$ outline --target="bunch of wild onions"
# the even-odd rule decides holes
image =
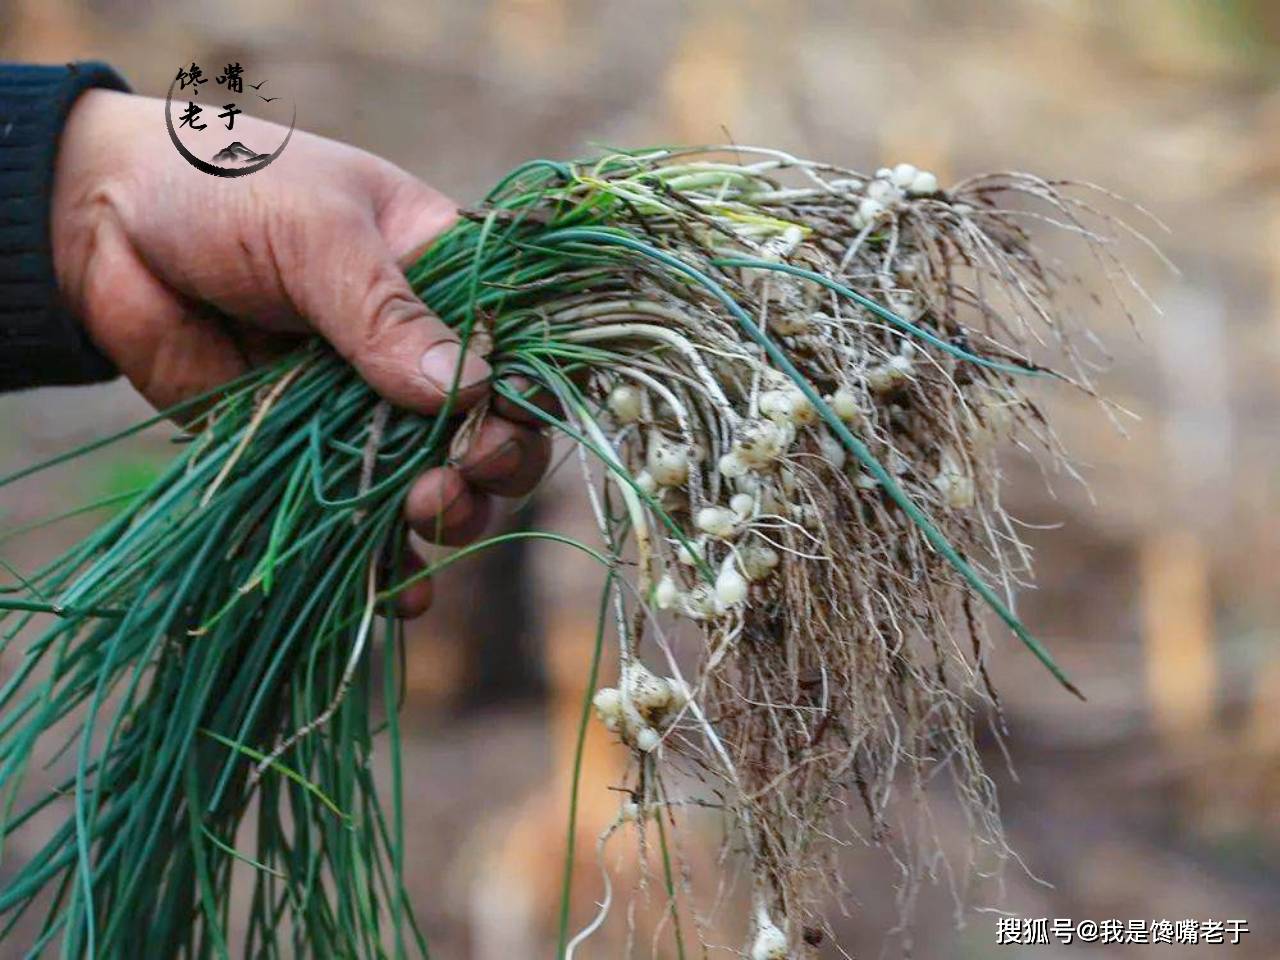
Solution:
[[[896,776],[919,794],[939,763],[948,766],[983,846],[1004,852],[994,799],[972,741],[973,714],[992,699],[974,596],[993,610],[1065,685],[1068,681],[1009,609],[1005,595],[1026,561],[998,498],[995,441],[1018,432],[1057,458],[1058,448],[1021,384],[1049,373],[1027,356],[1028,343],[1047,334],[1071,356],[1055,300],[1056,281],[1020,225],[1033,201],[1107,257],[1107,221],[1056,185],[1024,175],[982,176],[942,192],[932,174],[904,165],[869,176],[764,149],[711,152],[661,150],[572,164],[538,161],[513,171],[408,271],[415,290],[468,343],[482,345],[499,378],[520,375],[558,399],[554,416],[499,379],[496,390],[572,440],[608,482],[588,485],[606,549],[589,551],[607,568],[603,612],[619,639],[620,679],[600,687],[590,665],[595,713],[631,752],[626,798],[603,842],[621,829],[657,830],[677,951],[702,920],[667,846],[683,811],[718,808],[754,880],[755,913],[743,950],[757,960],[802,954],[813,937],[829,865],[832,813],[854,785],[877,832]],[[283,955],[375,956],[428,951],[402,883],[404,837],[397,716],[402,646],[388,608],[400,590],[442,564],[408,573],[402,500],[413,477],[446,459],[451,442],[483,412],[425,418],[389,408],[335,355],[317,344],[202,401],[183,456],[88,539],[0,596],[6,647],[37,617],[52,615],[0,692],[0,770],[5,838],[61,809],[66,820],[5,878],[0,907],[9,932],[29,909],[44,915],[34,953],[57,943],[68,956]],[[32,799],[22,783],[31,764],[62,762],[66,780]],[[371,759],[380,734],[392,759],[389,803],[375,795]],[[603,920],[612,902],[608,874],[600,915],[572,940],[562,918],[561,952],[569,955]],[[675,655],[673,624],[693,624],[697,656]],[[232,877],[248,877],[252,893],[233,920]]]

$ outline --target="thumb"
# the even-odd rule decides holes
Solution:
[[[485,359],[462,349],[458,334],[442,322],[417,298],[372,219],[361,218],[329,230],[312,230],[310,236],[320,248],[306,258],[312,272],[297,299],[307,319],[383,398],[398,406],[430,414],[439,410],[450,392],[457,389],[456,404],[461,407],[472,405],[485,394],[491,370]]]

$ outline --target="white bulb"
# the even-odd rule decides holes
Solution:
[[[896,189],[891,172],[886,176],[877,178],[868,184],[866,192],[867,196],[876,199],[886,199],[895,195]]]
[[[745,521],[750,517],[754,510],[755,502],[754,497],[746,493],[738,493],[731,497],[729,503],[731,509],[740,521]]]
[[[621,704],[620,693],[616,688],[606,687],[598,690],[593,698],[593,706],[602,713],[617,713]]]
[[[886,363],[878,365],[869,369],[866,374],[868,387],[875,393],[888,393],[898,388],[910,378],[913,367],[912,362],[909,358],[901,356],[893,356]]]
[[[731,554],[726,559],[716,580],[715,587],[716,599],[721,607],[728,608],[742,602],[747,597],[748,585],[746,580],[739,572]]]
[[[769,367],[765,367],[762,372],[762,379],[763,383],[767,389],[781,389],[789,387],[793,384],[791,377],[779,370]]]
[[[760,412],[779,425],[785,431],[787,426],[796,424],[805,425],[812,423],[817,419],[817,411],[802,391],[792,384],[780,389],[767,391],[761,394],[759,404]]]
[[[772,548],[765,546],[745,546],[739,552],[739,558],[744,572],[751,581],[758,581],[764,579],[775,569],[780,561],[778,553]]]
[[[758,406],[761,414],[770,419],[776,421],[790,416],[787,393],[785,389],[763,391],[759,398]]]
[[[777,424],[778,431],[779,455],[786,452],[792,445],[795,442],[797,429],[796,424],[789,421],[785,421]]]
[[[733,510],[717,506],[703,507],[697,514],[695,521],[698,528],[709,535],[723,538],[732,534],[735,528],[737,519]]]
[[[738,491],[754,494],[758,493],[765,485],[765,481],[762,475],[756,472],[750,472],[734,479],[734,486]]]
[[[790,394],[791,412],[791,422],[800,425],[809,425],[814,423],[819,419],[818,412],[806,395],[798,389],[794,389]]]
[[[848,423],[859,423],[862,419],[862,412],[857,402],[856,396],[849,390],[840,388],[828,398],[828,402],[838,417]]]
[[[719,457],[718,466],[721,475],[730,478],[739,478],[748,472],[748,466],[736,452],[731,452]]]
[[[647,467],[654,480],[661,486],[679,486],[686,481],[688,474],[689,453],[685,447],[674,444],[654,433],[650,438],[647,453]]]
[[[695,620],[705,620],[717,614],[717,605],[714,593],[706,584],[700,584],[681,596],[680,612],[690,619]]]
[[[955,509],[965,510],[973,507],[976,499],[976,494],[973,479],[960,473],[937,478],[939,482],[945,480],[943,491],[948,505]]]
[[[920,171],[912,164],[903,162],[898,164],[893,168],[892,175],[892,181],[899,187],[906,188],[912,184]]]
[[[638,661],[634,660],[629,663],[625,672],[625,681],[627,693],[630,700],[643,716],[651,716],[663,713],[669,704],[671,691],[665,680],[654,674]]]
[[[623,737],[631,737],[637,731],[646,726],[647,721],[631,700],[624,696],[621,702],[619,730]]]
[[[785,432],[776,424],[767,420],[747,422],[740,427],[734,450],[739,459],[749,467],[756,468],[766,466],[783,453],[787,446]]]
[[[664,575],[655,588],[654,597],[656,605],[663,610],[671,609],[678,600],[680,593],[679,587],[670,575]]]
[[[648,753],[654,751],[658,746],[661,740],[660,735],[651,727],[646,726],[639,729],[636,733],[634,739],[634,744],[637,749],[643,752]]]
[[[799,225],[791,224],[784,229],[781,234],[771,237],[763,246],[764,253],[773,255],[766,258],[773,260],[780,256],[784,257],[792,253],[802,240],[804,235],[803,229]]]
[[[687,566],[694,566],[705,552],[705,547],[704,538],[700,537],[688,545],[682,543],[678,548],[677,555],[679,562]]]
[[[881,167],[875,172],[875,177],[879,179],[888,179],[892,177],[893,171],[887,167]]]
[[[936,194],[940,188],[936,175],[928,171],[918,171],[909,184],[903,184],[912,195],[929,195]]]
[[[786,935],[769,918],[761,918],[758,931],[751,952],[751,960],[786,960],[788,947]]]
[[[821,514],[817,507],[809,503],[791,504],[790,511],[791,517],[807,529],[816,530],[821,526]]]
[[[630,423],[639,420],[642,415],[642,399],[640,391],[635,386],[625,385],[620,385],[613,388],[608,395],[607,404],[610,411],[620,423]]]
[[[934,486],[942,495],[946,503],[954,509],[967,509],[973,506],[976,497],[973,479],[965,473],[962,467],[950,452],[943,455],[939,471],[933,480]]]
[[[651,473],[646,469],[639,472],[634,478],[636,486],[642,493],[651,496],[657,492],[658,486]]]
[[[832,435],[828,430],[822,429],[819,434],[819,444],[822,455],[835,470],[842,470],[846,461],[846,452],[844,447],[837,438]]]
[[[609,730],[616,731],[620,726],[622,714],[622,701],[620,691],[615,688],[606,687],[598,690],[593,698],[593,705],[599,718]]]
[[[883,214],[886,209],[884,205],[879,199],[873,197],[869,197],[861,202],[859,206],[858,213],[866,223],[870,223],[874,222]]]

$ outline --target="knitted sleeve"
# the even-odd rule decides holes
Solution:
[[[61,132],[76,98],[85,90],[97,87],[127,91],[127,83],[105,63],[84,62],[55,66],[0,63],[0,391],[47,385],[92,383],[112,378],[116,373],[109,361],[92,345],[82,327],[60,301],[52,258],[50,216],[55,159]]]

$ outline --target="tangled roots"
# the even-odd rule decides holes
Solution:
[[[989,647],[974,603],[975,589],[991,583],[1006,597],[1028,572],[1028,555],[1000,501],[999,446],[1016,440],[1061,463],[1061,450],[1025,388],[1029,380],[1055,375],[1032,358],[1044,343],[1067,359],[1073,383],[1089,391],[1058,296],[1066,278],[1049,265],[1020,223],[1033,218],[1055,222],[1083,238],[1113,275],[1128,277],[1110,252],[1112,223],[1058,185],[1023,175],[982,176],[943,192],[932,175],[904,164],[871,177],[762,150],[751,164],[666,155],[613,159],[578,188],[618,199],[609,225],[646,246],[581,294],[547,312],[549,321],[575,324],[561,338],[606,349],[581,394],[565,390],[561,399],[616,467],[614,481],[628,509],[597,499],[597,514],[612,543],[624,519],[637,543],[637,603],[618,605],[622,676],[595,696],[597,715],[635,753],[626,820],[639,808],[661,817],[687,802],[724,808],[738,828],[729,841],[745,855],[757,887],[751,957],[800,956],[831,886],[840,812],[857,806],[877,841],[888,836],[887,812],[897,784],[923,804],[926,784],[948,773],[972,827],[973,849],[984,871],[1008,858],[994,792],[974,741],[975,721],[999,706],[985,667]],[[696,669],[689,678],[662,678],[682,659],[671,624],[692,623],[700,636]],[[993,592],[980,594],[1054,667]],[[672,798],[671,772],[678,771],[690,797]]]

